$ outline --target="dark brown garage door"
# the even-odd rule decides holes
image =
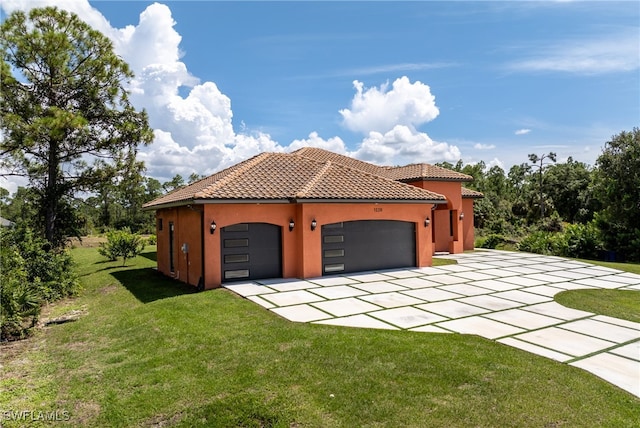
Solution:
[[[322,253],[323,274],[334,274],[416,266],[415,223],[399,221],[373,220],[364,220],[329,224],[322,226]]]
[[[278,278],[282,276],[281,227],[264,223],[242,223],[221,228],[222,279],[224,282],[255,279]]]

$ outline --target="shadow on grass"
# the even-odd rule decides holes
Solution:
[[[152,261],[157,262],[157,252],[155,251],[148,251],[150,252],[146,252],[139,254],[142,257],[144,257]]]
[[[149,303],[158,300],[197,292],[194,287],[168,278],[152,268],[142,268],[144,269],[120,270],[110,274],[133,294],[141,303]]]

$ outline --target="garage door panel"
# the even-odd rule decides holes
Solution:
[[[371,270],[415,266],[416,262],[415,233],[415,224],[411,222],[384,220],[363,220],[326,225],[322,226],[322,252],[323,274],[330,274],[344,273]]]
[[[272,278],[282,277],[282,260],[281,227],[265,223],[243,223],[224,227],[221,231],[221,259],[223,277],[225,281]]]

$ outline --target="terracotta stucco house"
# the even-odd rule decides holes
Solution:
[[[263,153],[187,186],[176,190],[144,205],[143,210],[156,210],[158,271],[201,289],[218,288],[223,282],[269,278],[305,278],[352,272],[407,267],[430,266],[434,252],[458,253],[474,247],[473,200],[483,195],[462,187],[462,183],[473,180],[470,176],[427,164],[417,164],[400,167],[382,167],[317,148],[304,148],[292,153]]]

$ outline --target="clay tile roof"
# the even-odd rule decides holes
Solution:
[[[462,198],[477,199],[484,198],[484,197],[483,193],[463,187],[462,186],[461,191]]]
[[[164,206],[171,206],[208,201],[240,201],[255,200],[288,201],[297,199],[403,201],[437,202],[446,200],[442,195],[333,162],[316,160],[296,154],[274,153],[263,153],[197,182],[169,193],[144,205],[143,208],[152,209]]]
[[[419,164],[412,164],[404,166],[391,168],[388,169],[387,176],[390,178],[401,181],[427,180],[442,181],[474,181],[472,176],[441,167],[424,163]]]
[[[410,165],[398,167],[380,166],[328,151],[323,149],[310,147],[305,147],[294,152],[295,154],[322,161],[330,161],[394,180],[401,181],[412,181],[425,179],[436,181],[473,181],[473,177],[465,174],[437,166],[424,163]]]
[[[385,176],[386,168],[343,155],[319,148],[311,147],[304,147],[292,153],[294,154],[302,156],[322,162],[331,161],[351,168],[360,170],[375,175]]]

